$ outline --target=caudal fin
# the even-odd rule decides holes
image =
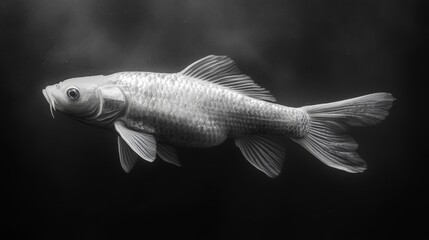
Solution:
[[[356,152],[358,145],[354,139],[346,133],[350,127],[361,126],[370,126],[379,123],[385,119],[392,104],[395,98],[389,93],[376,93],[354,98],[330,103],[307,106],[302,107],[308,114],[310,118],[308,132],[305,137],[298,139],[293,139],[316,157],[328,166],[354,173],[364,171],[367,167],[366,163]]]

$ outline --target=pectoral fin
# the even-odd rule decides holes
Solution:
[[[116,130],[120,136],[133,151],[140,157],[150,162],[154,161],[156,157],[156,140],[154,136],[149,134],[144,133],[135,131],[127,128],[123,122],[117,121],[114,124]]]
[[[281,171],[282,166],[285,155],[285,149],[281,141],[273,137],[266,135],[256,135],[240,138],[235,140],[236,145],[238,146],[246,159],[255,167],[263,172],[267,175],[272,178],[278,176]]]
[[[174,147],[164,144],[158,143],[157,148],[157,153],[164,161],[168,162],[177,166],[181,166],[177,156],[177,153]]]
[[[137,161],[138,160],[138,156],[127,144],[122,138],[123,137],[118,136],[118,147],[119,155],[121,166],[125,172],[129,173]]]

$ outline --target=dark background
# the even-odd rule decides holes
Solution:
[[[203,1],[199,0],[177,1],[91,1],[40,0],[36,1],[0,1],[2,120],[3,133],[2,150],[2,230],[14,238],[37,239],[115,239],[134,236],[142,239],[196,237],[207,239],[374,239],[399,236],[406,237],[427,236],[426,202],[421,195],[428,189],[423,177],[425,156],[418,157],[416,153],[422,145],[414,134],[423,132],[425,121],[421,112],[413,109],[419,97],[411,88],[423,75],[422,37],[427,33],[427,27],[418,27],[424,11],[418,1],[351,1],[347,0],[265,1]],[[291,140],[287,142],[287,156],[282,173],[277,179],[270,179],[249,164],[230,140],[220,146],[208,149],[178,148],[182,168],[158,160],[152,163],[140,161],[129,174],[124,173],[119,164],[115,134],[76,122],[58,113],[54,121],[41,91],[44,87],[71,77],[131,71],[177,72],[196,60],[209,54],[227,55],[235,60],[240,69],[274,94],[282,105],[297,106],[333,101],[380,91],[392,92],[397,99],[388,118],[379,126],[352,130],[353,135],[360,144],[359,153],[368,162],[368,170],[361,174],[351,174],[327,167]]]

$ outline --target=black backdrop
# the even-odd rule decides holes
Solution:
[[[352,1],[346,0],[312,1],[198,1],[113,1],[55,0],[21,1],[0,1],[2,75],[1,79],[3,136],[2,147],[2,229],[16,238],[71,239],[112,239],[134,236],[144,239],[167,237],[199,237],[205,239],[267,239],[274,236],[283,239],[377,239],[390,236],[416,236],[424,231],[425,222],[416,217],[427,216],[420,193],[424,192],[423,171],[424,158],[413,154],[419,149],[419,139],[412,134],[422,132],[422,113],[411,109],[417,94],[411,92],[412,80],[421,78],[422,69],[420,39],[427,30],[417,26],[423,11],[416,1]],[[291,141],[287,142],[287,155],[282,174],[277,179],[270,179],[247,163],[232,140],[211,149],[178,149],[182,164],[180,168],[158,160],[152,163],[140,161],[129,174],[124,173],[119,164],[115,134],[79,123],[57,113],[54,121],[41,91],[46,86],[71,77],[129,71],[177,72],[198,59],[209,54],[228,55],[236,61],[240,69],[273,93],[281,104],[296,106],[333,101],[379,91],[392,92],[397,99],[387,120],[378,126],[353,130],[353,134],[360,144],[359,153],[368,163],[369,169],[361,174],[352,174],[329,168]]]

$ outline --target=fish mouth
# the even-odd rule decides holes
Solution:
[[[53,114],[54,110],[56,111],[54,99],[50,93],[47,89],[43,89],[42,92],[43,94],[50,106],[50,111],[53,118],[55,119],[54,112]]]

